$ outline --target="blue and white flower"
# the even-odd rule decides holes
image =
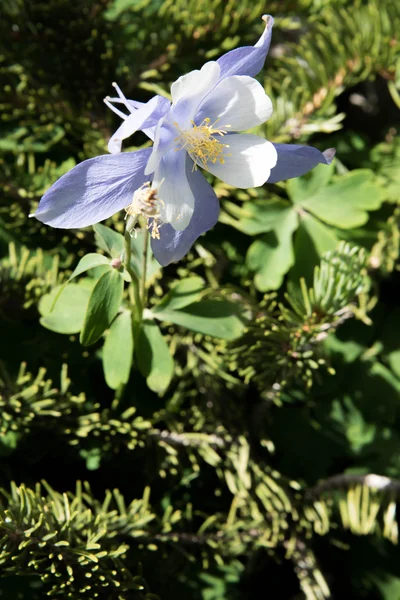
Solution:
[[[232,186],[243,188],[255,187],[302,175],[320,163],[329,164],[335,151],[321,152],[315,148],[305,146],[274,144],[258,136],[240,132],[248,130],[266,121],[272,115],[272,104],[261,85],[253,77],[261,70],[270,46],[273,18],[265,15],[265,31],[255,46],[238,48],[178,79],[171,87],[172,103],[158,95],[145,104],[126,99],[117,85],[118,98],[105,98],[106,104],[124,120],[109,142],[109,154],[84,161],[58,180],[44,195],[34,216],[44,223],[58,228],[78,228],[94,224],[123,209],[133,218],[144,217],[151,231],[153,252],[162,266],[181,259],[200,235],[215,225],[219,214],[219,202],[212,188],[199,169],[204,169]],[[140,129],[154,141],[153,148],[121,153],[122,141]]]

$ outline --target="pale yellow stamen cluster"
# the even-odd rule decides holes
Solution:
[[[174,141],[179,144],[178,150],[185,149],[194,161],[194,170],[199,166],[206,169],[207,162],[224,164],[225,158],[231,154],[224,154],[224,149],[229,148],[229,144],[224,144],[218,140],[215,136],[223,136],[228,132],[224,129],[215,127],[217,122],[210,124],[210,118],[205,118],[201,124],[197,126],[192,120],[192,128],[185,130],[181,130],[178,123],[174,123],[180,134]],[[230,127],[227,124],[225,128]]]
[[[147,228],[150,230],[152,238],[160,239],[160,234],[159,230],[161,225],[160,214],[160,207],[163,203],[161,199],[157,198],[158,190],[151,188],[151,183],[146,181],[139,189],[135,191],[131,204],[125,208],[126,214],[126,218],[129,216],[137,219],[141,216],[146,220]],[[136,232],[133,225],[132,230]]]

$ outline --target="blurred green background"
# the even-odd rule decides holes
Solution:
[[[400,574],[396,507],[400,491],[400,345],[399,273],[400,169],[400,64],[399,49],[400,7],[392,0],[363,2],[344,0],[282,0],[266,4],[257,0],[2,0],[0,11],[0,481],[0,598],[37,600],[46,597],[152,600],[323,599],[400,600]],[[188,315],[162,320],[150,354],[156,367],[150,375],[143,366],[148,356],[140,346],[127,385],[114,385],[104,373],[103,339],[88,348],[79,345],[81,306],[100,274],[94,269],[77,280],[73,295],[58,312],[67,324],[46,319],[54,289],[66,282],[82,255],[104,249],[103,230],[54,230],[28,217],[49,185],[80,161],[107,152],[107,141],[120,123],[102,102],[116,80],[127,97],[145,102],[154,94],[168,95],[172,81],[235,47],[254,44],[262,33],[264,12],[276,18],[271,49],[259,78],[274,103],[273,117],[256,132],[273,141],[338,149],[332,167],[319,167],[303,178],[251,190],[236,190],[211,178],[222,204],[218,226],[200,238],[183,262],[162,269],[153,263],[147,283],[150,309],[166,296],[171,303],[182,285],[190,288],[193,302],[200,298],[192,284],[201,285],[201,299],[239,306],[248,321],[244,332],[233,312],[219,318],[226,334],[216,338],[207,310],[195,326]],[[123,233],[123,214],[106,222],[114,230]],[[149,143],[138,133],[130,150]]]

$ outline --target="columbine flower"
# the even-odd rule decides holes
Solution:
[[[162,266],[181,259],[200,235],[215,225],[219,214],[219,202],[213,190],[200,171],[204,169],[235,187],[244,188],[261,186],[267,181],[273,183],[304,174],[319,163],[329,164],[335,151],[329,150],[322,153],[315,148],[296,145],[274,144],[258,136],[239,132],[250,129],[266,121],[272,113],[272,105],[262,86],[253,77],[261,70],[270,46],[273,18],[265,15],[265,31],[255,46],[238,48],[178,79],[171,87],[172,104],[162,96],[154,96],[147,104],[128,100],[115,83],[118,98],[106,98],[105,103],[124,120],[109,142],[109,154],[84,161],[58,180],[44,195],[34,216],[44,223],[59,228],[80,228],[103,220],[125,208],[133,229],[135,220],[140,217],[146,220],[152,236],[152,250]],[[121,153],[122,141],[139,130],[143,130],[154,143],[153,148]],[[128,113],[118,110],[119,103]]]

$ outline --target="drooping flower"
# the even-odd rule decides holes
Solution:
[[[58,180],[44,195],[34,216],[44,223],[58,228],[79,228],[96,223],[123,209],[132,217],[145,217],[151,232],[153,252],[162,266],[181,259],[200,235],[215,225],[219,214],[219,203],[214,191],[199,169],[204,169],[231,185],[241,188],[255,187],[302,175],[318,164],[331,162],[335,151],[329,149],[322,154],[317,148],[296,145],[274,144],[258,136],[241,133],[266,121],[272,113],[272,104],[261,85],[253,77],[261,70],[270,46],[273,18],[264,15],[266,26],[263,34],[254,47],[243,47],[230,51],[217,60],[206,63],[202,68],[179,78],[171,87],[172,103],[160,96],[154,96],[147,104],[128,100],[115,83],[118,98],[106,98],[105,103],[124,120],[108,143],[109,154],[84,161]],[[153,147],[131,152],[121,152],[122,141],[140,129],[154,141]],[[126,112],[121,111],[116,105],[122,105]]]

